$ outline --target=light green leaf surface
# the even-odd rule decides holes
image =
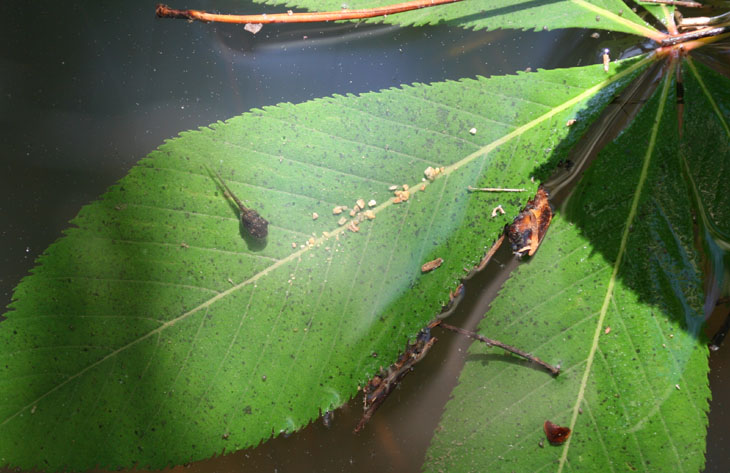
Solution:
[[[0,331],[0,456],[3,464],[51,470],[140,465],[157,468],[251,446],[281,432],[301,428],[325,410],[342,405],[380,367],[393,361],[408,339],[436,315],[467,268],[476,265],[506,222],[536,190],[530,178],[542,163],[559,160],[612,97],[648,63],[651,58],[614,64],[608,75],[598,66],[406,87],[356,96],[326,98],[297,105],[286,104],[254,111],[198,131],[186,132],[155,150],[97,202],[84,207],[65,236],[43,253],[32,275],[21,281]],[[271,222],[266,244],[243,238],[236,212],[204,168],[218,169],[236,194]],[[340,204],[352,208],[358,198],[375,200],[376,219],[363,221],[357,234],[345,229],[331,209]],[[529,189],[524,195],[508,197],[466,192],[468,186],[502,185]],[[411,185],[409,202],[395,204],[389,185]],[[440,268],[422,276],[420,264],[440,256],[445,260]],[[427,166],[446,168],[434,182],[421,182]],[[494,219],[489,213],[499,202],[508,214]],[[574,127],[564,126],[570,118],[579,118]]]
[[[589,28],[623,32],[645,36],[657,32],[620,0],[466,0],[461,2],[417,10],[366,20],[372,22],[384,22],[406,26],[419,26],[446,22],[466,28],[475,29],[497,29],[550,30],[558,28]],[[389,1],[377,0],[349,0],[343,4],[341,0],[253,0],[260,3],[305,8],[311,11],[336,11],[342,8],[357,9],[371,8],[388,5]]]
[[[482,334],[520,347],[549,362],[562,364],[562,372],[557,379],[516,359],[479,344],[472,345],[467,362],[429,450],[425,470],[457,472],[540,471],[670,471],[697,472],[703,468],[709,392],[707,381],[707,348],[699,330],[704,319],[701,262],[694,242],[691,200],[680,161],[673,81],[667,81],[660,87],[626,132],[599,155],[549,230],[536,257],[520,266],[503,288],[479,327]],[[543,423],[548,420],[574,430],[564,446],[551,446],[544,437]]]

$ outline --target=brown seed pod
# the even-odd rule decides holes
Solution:
[[[511,244],[513,252],[520,257],[527,255],[532,256],[537,250],[549,227],[553,214],[549,201],[549,197],[548,193],[544,187],[540,186],[534,198],[529,201],[525,207],[509,226],[507,230],[507,234]]]

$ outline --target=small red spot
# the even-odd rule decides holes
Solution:
[[[564,427],[559,426],[555,424],[548,420],[544,424],[544,430],[547,438],[549,442],[553,445],[560,445],[564,443],[569,437],[571,433],[570,428]]]

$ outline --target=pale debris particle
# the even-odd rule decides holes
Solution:
[[[408,191],[409,187],[407,184],[403,184],[402,187],[404,191]]]
[[[371,208],[376,206],[377,204],[377,202],[373,199],[372,199],[368,202],[368,206],[371,207]]]
[[[247,23],[244,27],[245,30],[255,35],[257,33],[262,29],[263,25],[264,24],[258,23]]]
[[[397,190],[398,186],[396,185],[391,185],[389,188],[390,191],[394,191]]]
[[[420,189],[421,191],[425,191],[426,187],[425,184],[423,184]]]
[[[591,34],[590,37],[594,39],[598,39],[600,36],[601,35],[597,32],[595,32]]]
[[[189,245],[187,243],[183,242],[181,242],[180,245],[182,248],[189,248]]]
[[[368,210],[364,212],[364,217],[370,220],[374,219],[375,218],[375,214],[372,210]]]
[[[600,20],[600,16],[597,15],[595,18],[598,23]]]
[[[348,221],[346,217],[341,217],[338,221],[338,225],[344,225]]]
[[[359,207],[359,209],[364,209],[366,204],[365,203],[364,199],[361,198],[356,201],[357,207]]]
[[[359,207],[356,205],[354,209],[349,212],[349,215],[352,217],[354,217],[357,213],[359,211]]]
[[[314,245],[316,241],[314,237],[310,237],[308,240],[309,247],[310,246],[314,246]]]
[[[606,335],[610,333],[611,331],[611,327],[609,326],[607,326],[604,331],[604,335],[605,333]]]
[[[428,180],[432,181],[436,179],[444,170],[444,167],[434,168],[430,166],[429,167],[425,169],[424,174]],[[407,187],[403,186],[405,187],[403,188],[407,190]]]
[[[227,278],[228,282],[232,285],[236,285],[235,284],[231,278],[229,278],[231,277]]]
[[[330,235],[329,232],[325,231],[323,231],[322,234],[324,238],[329,238]]]
[[[349,225],[348,224],[347,229],[353,232],[359,232],[359,228],[357,225],[356,221],[351,221]]]
[[[406,190],[401,191],[396,189],[395,194],[396,198],[394,199],[394,203],[398,203],[406,201],[409,199],[410,193]]]
[[[492,210],[491,214],[492,218],[496,217],[498,213],[503,215],[506,213],[502,206],[500,204]]]
[[[38,405],[34,405],[31,410],[30,413],[33,414],[36,412],[37,406]]]
[[[472,127],[469,131],[469,132],[471,135],[475,135],[477,133],[477,129],[474,127]]]
[[[296,242],[292,242],[291,246],[292,246],[293,249],[296,249],[297,248],[297,244]]]
[[[312,219],[315,220],[319,217],[318,213],[314,212],[312,214]]]
[[[603,52],[602,58],[603,60],[603,67],[605,72],[609,72],[609,68],[610,62],[609,52],[610,52],[608,48],[605,48]]]
[[[443,259],[439,257],[439,258],[436,259],[423,264],[420,270],[424,273],[429,272],[437,268],[443,263]]]
[[[678,390],[680,390],[680,386],[679,384],[675,384],[675,388]]]
[[[674,335],[673,334],[669,334],[669,338],[674,338]]]
[[[348,207],[342,206],[335,206],[333,209],[333,214],[336,215],[340,214]]]
[[[575,119],[571,119],[566,122],[566,127],[570,127],[576,123],[578,121]]]
[[[293,16],[293,11],[291,10],[287,10],[287,15],[291,16],[292,14]]]

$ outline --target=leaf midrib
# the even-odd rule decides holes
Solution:
[[[586,365],[574,406],[569,428],[573,431],[579,414],[580,407],[584,400],[585,392],[593,363],[598,347],[599,339],[605,318],[614,296],[614,289],[623,258],[625,254],[631,225],[636,215],[640,198],[647,178],[649,167],[654,150],[664,108],[667,99],[670,82],[669,78],[672,77],[674,66],[670,71],[666,74],[655,118],[652,127],[649,141],[629,213],[624,224],[623,232],[619,248],[613,268],[613,272],[606,288],[606,292],[594,333]],[[564,446],[558,468],[558,473],[562,472],[565,465],[573,436],[570,436]]]

